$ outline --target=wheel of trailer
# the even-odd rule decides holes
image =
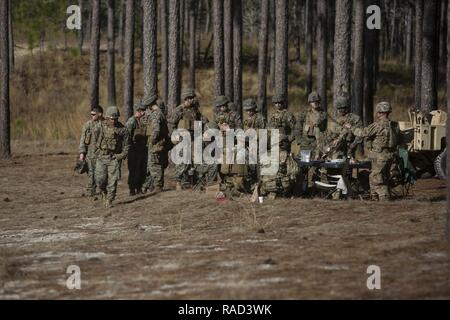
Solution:
[[[436,158],[434,161],[434,165],[435,171],[437,175],[440,179],[446,179],[447,175],[446,158],[447,158],[446,147]]]

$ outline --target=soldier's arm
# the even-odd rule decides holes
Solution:
[[[156,144],[158,142],[158,138],[160,134],[161,130],[161,126],[160,119],[159,117],[154,117],[150,120],[152,121],[152,126],[153,130],[150,134],[149,141],[152,145]]]
[[[235,129],[242,129],[243,127],[242,119],[241,118],[239,114],[239,113],[236,112],[235,115],[235,124],[234,122]]]
[[[86,143],[85,145],[85,140],[88,127],[87,123],[83,125],[82,132],[80,140],[79,149],[79,154],[84,154],[84,156],[87,152],[87,148],[88,150]]]
[[[319,127],[320,131],[325,131],[327,127],[327,122],[328,116],[326,112],[320,112],[320,116],[319,117],[317,126]]]
[[[125,128],[123,128],[122,133],[123,137],[122,142],[122,152],[116,156],[117,161],[118,160],[122,160],[125,159],[128,155],[128,153],[130,145],[130,135],[127,129]]]
[[[125,126],[127,129],[130,135],[133,135],[133,132],[135,128],[134,123],[132,120],[133,120],[133,118],[129,118],[125,125]]]
[[[289,128],[290,128],[290,134],[288,137],[289,142],[291,142],[292,143],[296,138],[295,130],[296,126],[296,121],[294,115],[293,115],[289,113],[287,120]]]
[[[181,118],[181,113],[179,110],[175,109],[173,113],[170,116],[168,120],[168,124],[169,134],[170,136],[174,130],[176,130],[178,125]],[[151,121],[151,120],[152,119],[148,120]]]
[[[297,144],[299,144],[302,135],[304,122],[305,120],[305,116],[304,112],[301,112],[298,117],[294,130],[294,134],[296,139]]]

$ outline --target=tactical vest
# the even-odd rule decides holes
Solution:
[[[194,125],[195,121],[199,121],[200,120],[198,116],[197,112],[198,111],[193,108],[184,108],[183,110],[183,114],[182,118],[179,123],[178,126],[179,129],[184,129],[190,131],[194,131]]]
[[[286,134],[284,123],[285,112],[286,114],[287,110],[283,110],[281,111],[276,111],[272,116],[270,121],[271,125],[271,129],[278,129],[281,136]]]
[[[101,153],[106,154],[118,154],[122,152],[121,136],[117,131],[118,127],[112,127],[104,125],[100,136],[97,142],[97,147]]]
[[[90,145],[91,143],[95,143],[97,136],[98,132],[96,132],[96,126],[100,124],[91,120],[91,121],[88,122],[87,127],[85,132],[85,136],[84,141],[85,145]]]
[[[216,123],[219,125],[228,124],[230,128],[232,128],[234,127],[233,118],[233,113],[231,112],[219,112],[216,116]]]
[[[166,138],[168,141],[168,128],[165,122],[161,123],[160,122],[159,135],[157,138],[158,140],[156,144],[152,145],[150,141],[149,142],[149,148],[153,152],[161,152],[167,147],[167,143]],[[162,115],[157,111],[152,111],[155,113],[153,113],[149,116],[148,123],[146,128],[146,132],[147,140],[153,133],[155,128],[154,127],[152,119],[153,121],[156,117],[156,119],[159,123],[160,119],[158,118]]]
[[[379,123],[380,129],[379,134],[375,138],[372,144],[372,151],[377,152],[381,152],[386,150],[389,151],[393,151],[398,146],[398,142],[399,138],[396,128],[397,128],[397,123],[392,121],[384,121]]]
[[[134,145],[135,144],[145,145],[147,140],[146,131],[146,125],[143,124],[139,119],[135,119],[137,124],[137,126],[134,130],[132,140]]]
[[[305,119],[305,123],[303,127],[303,135],[305,136],[318,138],[320,134],[319,121],[320,113],[318,112],[307,112]],[[311,122],[315,124],[315,126],[311,128],[310,124]]]

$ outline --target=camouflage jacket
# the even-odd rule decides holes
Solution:
[[[169,147],[169,131],[168,124],[164,113],[159,109],[151,111],[147,119],[146,135],[147,133],[149,152],[160,152],[167,151]]]
[[[384,155],[388,155],[394,153],[399,145],[400,135],[400,130],[397,122],[391,121],[388,119],[383,119],[375,122],[364,128],[352,128],[351,130],[353,134],[357,137],[365,138],[371,142],[369,150],[371,154],[368,156],[377,158]]]
[[[104,121],[100,128],[100,132],[99,137],[96,143],[97,148],[96,153],[100,156],[107,156],[114,157],[118,160],[122,160],[126,158],[128,154],[129,148],[129,133],[127,129],[123,124],[119,122],[114,126],[108,126]]]
[[[96,142],[98,138],[100,131],[102,120],[94,121],[89,119],[84,125],[82,131],[79,147],[79,153],[87,154],[91,156],[95,154],[94,153],[96,148]]]
[[[286,142],[291,143],[295,140],[294,130],[296,125],[296,121],[294,115],[286,109],[278,110],[273,113],[269,120],[268,125],[267,124],[268,129],[278,129],[280,136],[280,142]]]
[[[257,113],[256,112],[253,116],[249,117],[245,120],[244,121],[243,125],[245,130],[252,128],[253,129],[264,129],[266,126],[265,120],[263,116],[261,114]]]
[[[146,121],[145,117],[141,119],[137,119],[134,115],[128,119],[128,120],[125,125],[129,132],[130,144],[131,147],[145,147],[147,142],[146,133]]]
[[[356,145],[362,141],[362,138],[357,137],[349,130],[345,130],[343,127],[344,124],[351,124],[353,128],[362,128],[362,122],[359,116],[349,113],[344,116],[338,116],[334,119],[330,119],[328,126],[328,129],[325,134],[323,141],[322,150],[323,150],[330,146],[335,140],[339,140],[338,145],[334,148],[333,152],[328,156],[333,159],[342,158],[346,156],[353,157]]]
[[[242,123],[241,118],[237,112],[231,111],[222,112],[218,111],[220,112],[214,113],[214,120],[213,120],[219,127],[222,125],[227,124],[230,128],[231,129],[242,129]]]
[[[316,142],[320,140],[327,127],[327,116],[326,112],[318,110],[307,110],[300,113],[297,121],[295,131],[296,141],[300,146],[305,147],[309,147],[316,144]]]
[[[186,107],[183,105],[178,106],[173,112],[170,117],[168,121],[169,132],[170,136],[175,129],[185,129],[189,131],[193,134],[194,128],[194,121],[202,121],[202,126],[208,122],[208,119],[201,114],[198,104],[193,107]]]

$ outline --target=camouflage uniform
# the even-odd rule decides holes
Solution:
[[[323,111],[316,109],[312,109],[308,108],[308,110],[301,112],[298,118],[295,129],[296,141],[299,146],[301,150],[311,150],[311,156],[314,158],[317,154],[317,150],[321,149],[321,145],[320,142],[322,141],[324,133],[327,127],[327,113]],[[320,98],[318,94],[312,91],[308,98],[308,103],[314,103],[312,102],[320,103]]]
[[[285,150],[289,153],[291,149],[291,144],[295,138],[294,134],[294,130],[296,123],[294,115],[286,109],[276,110],[272,115],[267,125],[268,129],[278,129],[280,136],[280,149]],[[283,97],[279,96],[273,96],[275,97],[271,100],[275,103],[280,103],[284,102]]]
[[[120,179],[120,168],[122,160],[126,158],[129,150],[129,135],[128,131],[121,123],[117,121],[114,126],[109,126],[106,120],[101,127],[99,137],[96,143],[97,149],[96,153],[98,158],[97,159],[95,173],[96,182],[102,193],[103,198],[106,200],[105,206],[109,207],[115,198],[116,194],[118,180]],[[109,107],[106,114],[107,117],[118,118],[119,114],[117,107]]]
[[[184,129],[190,132],[191,136],[191,141],[193,142],[194,136],[194,127],[195,121],[201,121],[203,127],[209,120],[201,114],[199,105],[196,102],[195,105],[188,107],[183,104],[177,107],[173,112],[169,120],[169,136],[171,136],[174,130],[179,129]],[[189,182],[189,176],[188,174],[190,170],[195,169],[195,165],[193,163],[193,155],[194,157],[193,148],[194,144],[192,142],[191,164],[177,164],[175,170],[175,176],[172,178],[179,183],[188,184]],[[187,89],[183,92],[182,97],[183,100],[192,95],[195,96],[195,91]]]
[[[222,125],[228,125],[230,129],[242,129],[242,123],[240,115],[236,112],[229,109],[229,103],[228,99],[224,96],[218,96],[214,103],[214,109],[216,110],[213,121],[215,123],[220,127]],[[222,106],[227,106],[226,110],[223,112],[218,109]]]
[[[391,168],[394,162],[399,142],[400,132],[399,127],[397,122],[391,121],[387,118],[383,118],[364,128],[352,128],[353,134],[358,137],[365,138],[372,141],[371,148],[369,151],[369,157],[372,161],[372,166],[371,173],[369,178],[371,193],[373,197],[377,197],[381,200],[385,200],[390,198],[388,183],[391,173]],[[391,113],[391,106],[386,102],[381,102],[376,106],[377,112],[382,112]]]
[[[148,138],[148,166],[147,170],[151,179],[151,183],[155,187],[157,191],[161,191],[164,186],[164,171],[168,165],[168,151],[170,142],[168,124],[165,116],[159,108],[151,111],[149,116],[146,130]]]
[[[101,119],[96,121],[90,120],[85,123],[83,127],[79,147],[79,154],[86,154],[86,162],[88,166],[88,180],[87,191],[89,196],[94,196],[96,191],[95,172],[96,157],[95,153],[96,147],[96,142],[99,135],[102,121]]]
[[[243,124],[244,128],[244,130],[251,129],[264,129],[266,126],[265,120],[263,116],[259,113],[256,111],[258,111],[258,107],[256,103],[257,102],[252,99],[248,99],[244,101],[243,106],[243,110],[245,111],[249,111],[254,110],[255,113],[251,116],[248,116],[245,120]]]
[[[147,168],[147,146],[146,127],[145,120],[139,119],[133,116],[127,120],[126,126],[129,132],[130,142],[130,147],[128,157],[128,166],[129,172],[128,183],[130,191],[130,194],[140,193],[146,178]],[[145,109],[139,105],[135,105],[135,111],[140,109],[143,110]]]
[[[361,139],[354,136],[350,130],[343,134],[343,128],[344,124],[350,124],[354,128],[358,128],[362,127],[362,121],[358,115],[351,113],[347,113],[344,115],[339,114],[335,119],[330,121],[324,140],[323,147],[327,146],[338,138],[339,142],[337,146],[326,156],[331,159],[341,159],[347,157],[354,157],[354,154],[357,144],[361,142]],[[350,107],[347,99],[339,99],[336,103],[336,109],[346,109]],[[327,152],[327,150],[322,150],[323,152]]]

